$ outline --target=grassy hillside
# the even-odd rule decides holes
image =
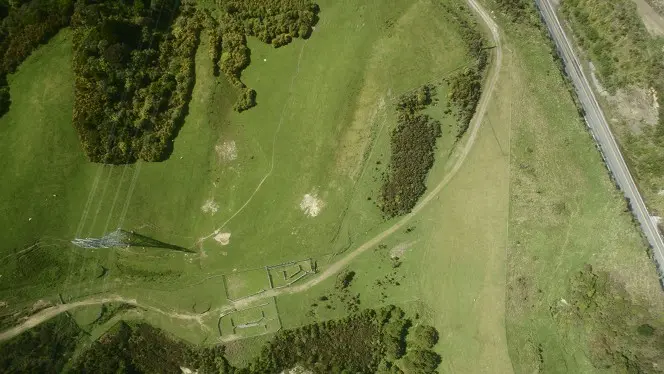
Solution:
[[[605,321],[626,321],[647,320],[641,312],[646,310],[656,315],[662,311],[661,292],[654,266],[647,254],[647,248],[620,193],[610,179],[592,140],[577,112],[553,57],[550,42],[542,29],[525,23],[511,22],[507,17],[502,19],[508,46],[513,52],[510,57],[511,137],[509,240],[507,250],[507,291],[506,316],[507,338],[511,358],[515,372],[623,372],[634,366],[622,356],[633,358],[632,353],[652,343],[634,340],[632,327],[617,328]],[[592,286],[579,286],[578,275],[587,265],[592,265],[594,271],[607,275],[618,286],[602,288],[597,282],[597,301],[602,307],[586,309],[578,300],[580,289],[585,289],[588,295],[593,295]],[[616,300],[615,308],[601,303],[604,297]]]
[[[585,55],[593,64],[596,69],[595,74],[601,87],[597,87],[598,92],[607,89],[599,97],[605,109],[632,171],[647,202],[654,215],[659,215],[664,209],[664,161],[664,108],[661,104],[664,82],[662,78],[664,56],[662,39],[648,33],[633,1],[629,0],[606,1],[584,0],[564,0],[561,4],[561,10]]]
[[[587,0],[563,0],[560,5],[563,13],[570,22],[577,35],[577,39],[596,66],[600,79],[607,89],[614,91],[619,88],[632,84],[641,85],[648,84],[653,75],[651,64],[656,63],[653,59],[657,53],[656,47],[636,11],[636,5],[630,0],[607,1]]]
[[[357,273],[347,289],[339,290],[336,279],[329,279],[305,293],[278,297],[277,302],[285,327],[297,326],[311,320],[326,319],[345,313],[348,308],[387,303],[393,303],[418,313],[442,333],[437,349],[443,359],[439,372],[509,372],[511,368],[506,343],[504,325],[504,254],[507,237],[506,224],[508,212],[508,111],[504,110],[509,91],[509,76],[503,74],[489,110],[472,149],[458,173],[433,201],[402,229],[356,259],[346,270]],[[431,29],[430,24],[439,24],[443,30],[445,18],[424,2],[419,2],[409,9],[399,24],[408,30],[410,21],[424,30]],[[456,159],[453,154],[446,163],[447,156],[442,149],[436,152],[437,158],[427,182],[429,189],[440,183]],[[448,29],[437,36],[430,32],[415,33],[411,42],[418,47],[420,38],[431,45],[454,45],[460,39]],[[444,47],[445,54],[451,47]]]
[[[1,218],[11,234],[1,247],[3,284],[0,294],[3,327],[16,321],[13,312],[44,307],[38,300],[70,303],[100,294],[120,294],[138,307],[92,306],[72,310],[71,315],[93,340],[122,318],[145,321],[188,341],[204,344],[227,343],[234,362],[249,364],[259,352],[245,349],[236,339],[275,334],[285,340],[318,333],[307,328],[291,334],[276,332],[341,317],[358,310],[396,303],[414,317],[414,325],[432,324],[441,335],[434,349],[442,358],[440,372],[592,372],[628,368],[630,362],[658,362],[659,356],[646,348],[660,337],[662,303],[652,297],[661,292],[644,243],[578,114],[551,52],[550,41],[529,15],[524,23],[489,2],[502,28],[504,58],[494,93],[474,143],[461,168],[437,196],[408,223],[361,254],[345,268],[309,289],[297,289],[396,222],[384,220],[376,201],[390,157],[390,132],[397,126],[398,98],[428,84],[435,84],[438,100],[421,111],[443,125],[426,184],[429,189],[442,183],[459,156],[456,136],[463,127],[448,99],[454,96],[449,78],[478,61],[457,18],[475,19],[468,9],[451,0],[377,1],[366,3],[320,0],[321,16],[310,38],[276,49],[250,37],[252,63],[242,74],[242,83],[260,93],[256,107],[238,114],[232,108],[241,92],[222,75],[216,77],[209,33],[203,31],[195,59],[196,80],[187,116],[169,161],[120,167],[92,165],[85,160],[71,123],[72,96],[71,72],[63,69],[71,55],[71,32],[66,29],[26,60],[8,80],[15,103],[0,123],[1,171],[17,182],[0,188],[0,200],[9,202]],[[139,246],[126,248],[84,249],[69,244],[73,238],[102,237],[118,227],[189,252]],[[243,303],[243,297],[284,286],[282,294]],[[296,349],[284,351],[287,367],[303,357]],[[260,358],[267,367],[282,369],[269,355]],[[629,321],[614,331],[606,321]],[[614,308],[596,308],[615,298]],[[577,314],[575,306],[591,306]]]
[[[448,3],[425,0],[414,3],[399,0],[361,4],[351,1],[320,2],[324,13],[308,41],[294,40],[287,48],[279,48],[248,38],[253,63],[242,73],[242,82],[259,92],[257,107],[239,114],[232,109],[240,91],[222,75],[216,76],[208,29],[203,31],[195,59],[196,78],[188,113],[168,162],[115,166],[88,163],[72,126],[73,90],[71,30],[65,29],[46,45],[39,48],[9,78],[13,105],[0,122],[1,175],[13,181],[0,189],[3,206],[2,223],[9,234],[0,246],[2,286],[0,292],[3,318],[17,311],[29,312],[39,299],[56,303],[71,302],[98,294],[119,294],[148,307],[122,311],[89,332],[97,336],[121,317],[144,319],[194,343],[218,336],[216,319],[183,322],[172,316],[178,313],[199,313],[228,305],[228,296],[242,297],[270,286],[268,282],[288,283],[281,270],[300,275],[287,264],[266,272],[265,267],[292,261],[304,265],[316,263],[321,270],[361,242],[394,222],[384,220],[376,201],[390,155],[389,133],[396,124],[397,98],[425,84],[435,84],[439,100],[423,112],[443,124],[430,180],[440,180],[462,127],[447,101],[449,90],[446,78],[476,63],[476,48],[466,45],[457,17],[473,20],[468,10]],[[101,238],[119,228],[167,244],[158,249],[140,245],[127,248],[79,248],[70,242],[76,238]],[[403,302],[413,290],[390,285],[394,301]],[[97,307],[72,315],[83,324],[102,310]],[[284,323],[292,326],[303,316],[285,314]],[[372,303],[380,305],[388,301],[377,297]],[[370,262],[361,272],[373,272]],[[2,320],[13,324],[15,317]]]

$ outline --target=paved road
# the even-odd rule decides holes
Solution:
[[[656,226],[653,222],[641,195],[638,190],[603,113],[571,43],[560,23],[550,0],[536,0],[536,3],[563,60],[566,70],[574,85],[580,102],[585,112],[585,119],[595,140],[599,145],[606,163],[615,180],[631,203],[632,209],[648,241],[652,247],[654,256],[659,268],[664,270],[664,242]]]

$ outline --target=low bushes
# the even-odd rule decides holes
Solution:
[[[441,124],[427,115],[420,113],[424,108],[432,102],[432,97],[435,93],[433,86],[425,86],[414,92],[401,97],[397,106],[398,116],[397,126],[392,130],[390,141],[392,151],[388,173],[384,180],[381,190],[380,208],[387,217],[394,217],[410,212],[426,189],[425,181],[428,173],[434,162],[434,154],[437,138],[441,136]]]
[[[651,315],[648,305],[633,300],[626,291],[621,283],[606,272],[594,270],[589,264],[570,279],[568,291],[563,303],[558,303],[552,310],[554,316],[559,323],[572,323],[587,332],[587,343],[591,362],[598,368],[615,372],[645,373],[660,372],[664,364],[664,352],[661,348],[664,341],[664,325],[659,317]]]
[[[511,21],[517,23],[527,23],[536,26],[539,21],[537,15],[534,11],[535,6],[534,1],[528,0],[496,0],[499,9],[508,16]]]
[[[456,136],[458,140],[464,135],[469,126],[481,96],[482,88],[481,82],[482,77],[476,68],[468,68],[446,80],[450,86],[449,102],[454,109],[455,115],[459,124],[458,130]]]
[[[480,99],[482,90],[482,80],[486,69],[488,65],[489,54],[487,48],[486,41],[477,24],[467,13],[462,11],[457,7],[450,5],[445,5],[448,12],[454,16],[453,18],[461,32],[463,40],[469,55],[475,60],[473,64],[447,79],[447,82],[450,86],[449,100],[459,125],[457,133],[457,139],[460,139],[468,128]]]
[[[656,81],[660,80],[662,68],[662,43],[653,43],[642,21],[636,11],[636,6],[631,0],[615,0],[611,1],[595,0],[563,0],[561,4],[561,10],[572,26],[579,42],[592,60],[597,69],[597,73],[604,87],[611,92],[629,85],[649,85],[651,81]]]

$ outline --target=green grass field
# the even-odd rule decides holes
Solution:
[[[565,297],[568,278],[588,263],[621,279],[632,297],[647,300],[660,289],[644,243],[575,108],[552,56],[547,38],[529,26],[509,23],[496,11],[503,41],[502,67],[486,114],[470,152],[455,177],[407,224],[347,264],[340,274],[356,273],[345,287],[335,273],[315,286],[292,293],[398,220],[384,221],[375,202],[389,157],[389,132],[396,123],[395,104],[399,96],[426,83],[436,83],[438,103],[426,111],[444,124],[428,185],[434,187],[444,180],[455,160],[456,122],[446,114],[448,89],[442,78],[473,63],[451,16],[441,4],[458,5],[454,0],[321,1],[320,20],[310,39],[277,49],[250,38],[251,64],[241,79],[258,92],[258,106],[241,114],[231,111],[238,92],[222,77],[214,77],[205,31],[196,58],[196,81],[187,116],[168,162],[103,167],[86,161],[71,123],[72,101],[71,32],[65,29],[30,57],[9,80],[13,102],[9,113],[0,120],[0,169],[6,182],[0,188],[0,223],[7,234],[0,247],[0,316],[31,307],[39,300],[68,303],[111,294],[120,295],[139,306],[116,311],[117,303],[85,307],[68,312],[94,340],[120,319],[144,320],[187,341],[207,345],[226,342],[230,361],[242,366],[258,353],[260,344],[276,331],[344,316],[353,310],[396,304],[440,331],[441,372],[592,372],[582,329],[557,323],[549,309]],[[118,227],[166,244],[161,248],[140,247],[84,250],[69,243],[74,238],[100,238]],[[662,311],[661,302],[652,302],[652,311]]]
[[[69,302],[96,295],[119,294],[158,309],[186,313],[201,313],[227,304],[226,293],[249,294],[261,289],[251,285],[268,281],[266,270],[260,270],[262,279],[229,289],[228,279],[248,269],[314,257],[323,269],[341,253],[389,224],[384,222],[374,202],[389,155],[389,130],[396,123],[394,105],[398,96],[429,82],[437,83],[440,103],[429,110],[432,116],[443,121],[444,133],[440,142],[438,164],[444,164],[454,143],[455,122],[444,113],[447,91],[443,78],[470,63],[459,35],[450,26],[449,16],[436,1],[424,0],[413,3],[400,0],[364,4],[348,1],[319,3],[324,12],[311,38],[277,49],[251,39],[252,63],[241,79],[259,92],[257,107],[240,115],[230,110],[237,94],[224,77],[214,77],[205,32],[196,57],[197,78],[185,123],[174,144],[174,153],[167,162],[104,167],[86,161],[71,123],[73,93],[71,63],[71,30],[65,29],[30,56],[9,79],[13,103],[9,113],[0,120],[0,141],[3,176],[11,180],[0,189],[6,238],[0,246],[0,271],[7,286],[0,288],[0,299],[11,311],[29,307],[39,299]],[[191,253],[160,248],[83,249],[69,243],[76,238],[99,238],[112,232],[118,227],[187,250]],[[181,326],[169,326],[168,317],[149,309],[140,312],[141,316],[183,337],[193,335]],[[432,179],[442,174],[441,168],[432,173]]]
[[[587,337],[582,326],[560,324],[551,316],[551,309],[565,298],[570,277],[588,263],[596,269],[605,270],[624,284],[631,298],[647,301],[653,310],[661,310],[662,305],[656,296],[661,292],[654,265],[648,257],[645,242],[626,207],[624,199],[611,180],[591,137],[580,118],[551,54],[546,36],[529,26],[500,22],[504,29],[508,47],[513,52],[509,57],[510,85],[507,92],[511,98],[511,142],[509,224],[509,239],[507,249],[506,319],[507,341],[515,372],[603,372],[590,363]]]

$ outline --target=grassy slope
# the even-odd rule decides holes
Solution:
[[[13,288],[3,287],[3,293],[9,291],[7,296],[21,298],[30,292],[37,298],[43,296],[45,292],[38,289],[61,277],[69,265],[68,259],[60,254],[47,256],[40,254],[26,263],[19,261],[11,254],[33,244],[40,238],[45,246],[61,245],[55,238],[62,232],[74,231],[84,204],[80,197],[87,195],[88,182],[93,180],[96,167],[85,164],[84,156],[79,152],[78,140],[71,123],[71,113],[73,101],[72,83],[73,74],[70,68],[71,34],[70,30],[63,30],[46,45],[34,52],[9,79],[13,103],[10,111],[0,121],[0,146],[2,153],[0,168],[4,182],[0,191],[0,224],[3,228],[2,259],[4,281],[9,282]],[[40,281],[30,281],[30,276],[15,276],[11,273],[27,267]],[[36,269],[30,262],[39,264]],[[68,185],[61,182],[68,179]]]
[[[380,128],[392,119],[391,97],[448,73],[465,62],[458,39],[447,36],[446,25],[431,15],[440,10],[434,2],[423,1],[414,5],[404,0],[358,5],[353,1],[320,3],[325,14],[310,41],[299,41],[278,50],[251,40],[253,63],[242,78],[259,91],[259,107],[240,115],[229,111],[235,95],[223,78],[213,78],[205,37],[197,56],[197,81],[186,122],[175,142],[175,152],[167,162],[114,167],[86,163],[71,125],[72,74],[68,67],[72,43],[68,29],[34,53],[11,79],[13,103],[11,112],[0,121],[2,149],[13,150],[3,154],[3,176],[13,180],[0,191],[7,210],[2,222],[11,234],[0,248],[0,253],[9,259],[1,270],[5,278],[28,262],[41,258],[43,262],[21,278],[31,285],[17,293],[16,283],[0,292],[0,299],[15,307],[39,298],[57,299],[58,291],[67,300],[98,292],[116,292],[164,309],[199,310],[225,303],[221,273],[282,262],[343,249],[349,237],[359,240],[380,222],[378,209],[365,197],[374,194],[378,183],[370,169],[364,175],[361,166],[365,151]],[[269,169],[276,133],[275,167],[253,199],[224,229],[232,233],[231,244],[223,248],[211,240],[204,242],[202,256],[139,248],[116,250],[80,250],[67,243],[74,237],[96,237],[120,227],[185,247],[193,246],[199,237],[211,233],[245,204]],[[303,195],[316,190],[326,204],[318,218],[307,218],[299,211],[298,204]],[[228,141],[235,141],[239,157],[232,161],[221,161],[214,147]],[[192,332],[150,312],[141,312],[160,325],[192,338]],[[12,253],[41,239],[42,249],[22,258]],[[384,162],[389,155],[378,149],[386,147],[386,126],[372,156]],[[214,216],[204,214],[200,207],[211,198],[221,206]],[[342,218],[352,223],[336,234]],[[451,143],[440,142],[442,158]],[[109,270],[105,278],[97,279],[103,265]],[[425,47],[430,42],[436,43],[435,54]],[[52,202],[42,203],[55,193],[58,199]]]
[[[63,211],[57,216],[50,213],[55,205],[71,205],[79,194],[84,194],[85,187],[75,181],[83,180],[90,171],[79,168],[83,157],[76,152],[78,140],[71,126],[72,86],[73,72],[68,68],[71,49],[71,34],[68,29],[57,35],[48,45],[37,50],[10,79],[13,109],[0,120],[0,145],[3,150],[0,167],[5,182],[0,190],[0,200],[3,201],[0,222],[6,234],[3,238],[3,248],[16,248],[28,242],[36,236],[46,236],[62,230],[75,215],[74,211]],[[63,177],[74,181],[70,187],[57,182]],[[41,157],[44,153],[52,156],[45,160]],[[31,131],[21,131],[27,127]]]
[[[609,271],[624,282],[633,297],[642,299],[660,292],[653,265],[647,257],[645,244],[625,207],[625,202],[611,181],[591,138],[580,119],[550,53],[547,39],[534,29],[502,23],[505,29],[508,47],[514,52],[510,66],[513,102],[510,194],[509,244],[507,254],[507,305],[506,324],[511,358],[516,372],[591,372],[595,371],[588,361],[582,332],[575,327],[558,325],[551,316],[549,308],[564,299],[568,278],[586,263]]]
[[[385,303],[396,303],[419,313],[441,331],[441,342],[437,347],[443,358],[441,372],[509,372],[511,368],[506,346],[503,320],[505,252],[506,238],[508,170],[507,148],[508,140],[508,111],[503,110],[509,97],[509,77],[502,75],[496,97],[489,110],[489,120],[485,122],[472,151],[461,170],[447,188],[412,222],[413,232],[401,231],[383,242],[384,247],[362,255],[348,268],[358,273],[349,291],[351,295],[359,293],[362,307]],[[304,323],[302,316],[309,311],[316,313],[310,319],[326,319],[344,313],[344,305],[333,296],[331,302],[322,302],[317,299],[322,295],[336,295],[333,278],[305,294],[280,297],[278,303],[286,327]],[[445,174],[445,155],[441,154],[429,179],[429,184],[436,184]],[[403,257],[403,264],[396,270],[392,268],[389,258],[391,250],[399,247],[406,247]],[[423,18],[420,24],[429,25],[424,19],[431,17],[444,23],[442,16],[419,8],[417,16]],[[376,287],[376,279],[384,282],[386,275],[396,278],[399,286]],[[413,48],[418,48],[419,42],[414,41]],[[381,298],[380,293],[385,293],[386,298]]]
[[[274,170],[255,197],[228,227],[233,235],[230,246],[223,248],[211,240],[204,244],[204,257],[196,258],[156,251],[79,251],[89,257],[88,279],[99,271],[97,264],[102,263],[112,270],[116,261],[137,271],[170,272],[172,277],[203,278],[209,272],[221,272],[276,263],[329,250],[329,238],[350,191],[345,179],[335,180],[333,162],[336,137],[346,128],[345,117],[337,117],[342,108],[353,108],[354,93],[361,84],[365,48],[375,35],[371,30],[359,32],[345,28],[344,20],[336,19],[340,26],[333,32],[325,32],[325,21],[319,25],[320,43],[310,40],[279,49],[252,41],[255,63],[247,70],[245,79],[263,92],[260,107],[241,115],[228,112],[235,95],[222,78],[214,79],[205,44],[199,49],[197,83],[186,122],[175,143],[175,152],[168,162],[116,167],[90,165],[81,157],[75,137],[71,137],[71,72],[61,68],[68,66],[70,51],[69,39],[57,39],[33,55],[12,79],[15,101],[14,110],[3,119],[3,130],[12,133],[2,139],[8,143],[3,149],[17,149],[13,157],[5,157],[7,176],[15,182],[3,190],[3,200],[16,202],[3,217],[12,234],[11,240],[2,247],[4,255],[31,243],[45,233],[52,235],[60,249],[76,234],[81,237],[99,236],[119,226],[137,231],[163,241],[189,247],[194,245],[198,237],[209,234],[242,206],[268,171],[277,127]],[[47,131],[24,131],[34,128],[35,112],[42,116],[37,123],[45,127],[53,123],[50,108],[36,111],[29,103],[46,96],[34,82],[54,80],[43,66],[56,56],[57,65],[69,75],[56,75],[61,93],[47,98],[53,113],[61,113],[59,133],[70,135],[63,147],[38,146],[62,135],[46,137]],[[40,210],[44,196],[33,191],[37,179],[41,186],[53,185],[66,191],[64,180],[69,180],[79,190],[71,193],[71,201],[53,205],[49,211]],[[297,206],[304,193],[316,191],[325,199],[326,207],[316,220],[305,217]],[[238,147],[238,159],[223,163],[215,153],[215,144],[233,140]],[[221,207],[214,217],[206,216],[200,209],[207,199],[214,199]],[[88,282],[85,276],[73,275],[65,281],[67,292],[77,294],[82,285],[71,291],[69,285]],[[338,9],[347,8],[344,17],[360,17],[353,4],[338,4]],[[71,171],[55,168],[52,159],[64,158],[68,169],[81,172],[71,177]],[[341,53],[331,56],[324,43],[333,43]],[[32,166],[13,173],[29,156]],[[25,208],[23,201],[33,203],[34,214]],[[43,71],[44,79],[35,79],[35,69]],[[33,217],[33,230],[23,222]],[[335,57],[331,69],[323,62]],[[321,89],[318,79],[322,76],[327,84]],[[339,38],[339,30],[347,30],[346,38]],[[23,194],[13,199],[15,190]],[[104,289],[114,282],[104,282]],[[299,108],[315,108],[308,112]]]
[[[623,0],[610,2],[590,0],[566,0],[561,7],[561,13],[582,50],[582,54],[596,66],[598,78],[603,86],[613,93],[617,87],[624,92],[615,97],[597,95],[626,158],[627,162],[649,208],[654,215],[659,215],[664,209],[664,194],[659,193],[664,189],[664,158],[662,148],[663,111],[654,106],[651,96],[653,91],[659,97],[662,90],[661,67],[653,68],[654,62],[661,60],[662,38],[650,35],[637,11],[637,7],[632,0]],[[638,114],[646,111],[655,113],[654,124],[643,123]]]

